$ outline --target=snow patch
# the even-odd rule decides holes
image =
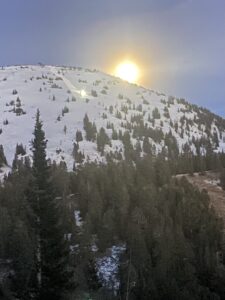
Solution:
[[[107,288],[116,292],[119,288],[120,286],[120,282],[118,276],[119,266],[121,254],[126,250],[126,246],[124,244],[122,245],[115,245],[108,249],[108,253],[110,254],[97,259],[96,262],[97,271],[97,275],[103,286]]]

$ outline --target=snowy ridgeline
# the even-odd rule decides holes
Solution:
[[[79,151],[82,156],[83,162],[90,161],[105,162],[107,153],[113,153],[123,158],[124,147],[119,133],[130,132],[132,146],[141,148],[140,155],[144,155],[144,136],[148,135],[148,140],[156,153],[160,152],[165,145],[164,135],[171,133],[176,140],[180,153],[186,143],[192,152],[196,151],[193,140],[204,138],[210,139],[216,152],[225,150],[225,121],[207,111],[190,104],[184,100],[169,96],[131,84],[109,75],[93,70],[78,68],[71,68],[47,66],[13,66],[0,69],[0,145],[3,145],[8,165],[11,166],[14,158],[16,144],[24,144],[26,155],[31,156],[30,143],[33,131],[36,111],[39,107],[44,125],[47,141],[47,156],[58,163],[62,161],[66,162],[68,169],[72,170],[74,163],[74,143],[78,143]],[[89,118],[90,122],[95,124],[98,133],[102,127],[110,140],[104,145],[104,153],[100,152],[97,146],[96,140],[87,140],[83,124],[85,113]],[[77,131],[81,132],[82,138],[77,141],[76,136]],[[2,173],[9,171],[3,168]]]
[[[103,287],[104,287],[115,292],[116,293],[119,289],[120,285],[119,276],[118,278],[120,259],[121,255],[123,254],[126,249],[126,248],[125,244],[115,245],[114,245],[106,250],[106,255],[100,256],[98,252],[98,248],[94,242],[91,248],[93,252],[95,252],[96,261],[95,262],[96,267],[97,271],[97,276]],[[75,210],[74,212],[75,222],[76,226],[81,230],[82,230],[83,222],[79,210]],[[74,245],[71,249],[73,251],[79,251],[79,247],[78,245]]]

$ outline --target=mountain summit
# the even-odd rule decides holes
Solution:
[[[150,151],[156,155],[162,152],[166,155],[172,151],[178,154],[190,152],[194,154],[205,154],[209,149],[215,152],[223,152],[225,148],[225,120],[205,109],[189,103],[183,99],[173,97],[126,82],[98,71],[76,67],[46,66],[39,65],[37,66],[17,66],[3,67],[0,71],[0,143],[3,147],[8,167],[11,168],[14,157],[16,145],[22,149],[17,154],[24,156],[31,156],[30,143],[34,126],[36,110],[39,109],[48,141],[47,146],[47,157],[57,162],[64,161],[70,171],[77,164],[87,161],[105,162],[108,157],[117,160],[123,159],[126,151],[125,141],[129,140],[130,145],[141,157]]]

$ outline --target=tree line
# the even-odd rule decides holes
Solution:
[[[224,284],[225,276],[223,240],[222,232],[223,226],[210,204],[208,194],[204,191],[200,192],[184,179],[178,180],[173,176],[178,171],[183,172],[203,171],[208,168],[224,166],[224,155],[210,152],[205,156],[188,154],[180,156],[175,163],[171,157],[177,157],[173,149],[173,140],[169,135],[166,142],[170,151],[156,156],[147,144],[145,146],[149,153],[143,157],[138,156],[131,146],[129,134],[125,134],[122,139],[125,146],[125,160],[115,161],[109,157],[107,164],[86,163],[72,172],[68,172],[64,163],[58,165],[46,159],[46,142],[39,111],[37,113],[32,144],[33,154],[33,162],[18,155],[24,150],[18,144],[15,158],[17,162],[12,170],[0,185],[0,273],[2,265],[7,266],[9,272],[6,279],[0,283],[0,295],[6,299],[115,299],[144,299],[225,299],[225,289]],[[120,256],[120,267],[117,275],[120,282],[119,290],[115,291],[106,288],[98,276],[95,262],[98,257],[104,254],[109,247],[122,243],[126,245],[126,251]],[[75,225],[74,209],[79,210],[83,223],[82,229]],[[93,125],[86,119],[86,126],[93,129]],[[93,251],[93,243],[97,246],[98,252]],[[221,179],[225,177],[221,168]]]

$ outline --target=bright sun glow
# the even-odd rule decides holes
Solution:
[[[115,73],[115,77],[116,76],[131,83],[136,83],[138,79],[139,75],[139,70],[136,64],[130,61],[125,61],[121,63],[116,67]]]

